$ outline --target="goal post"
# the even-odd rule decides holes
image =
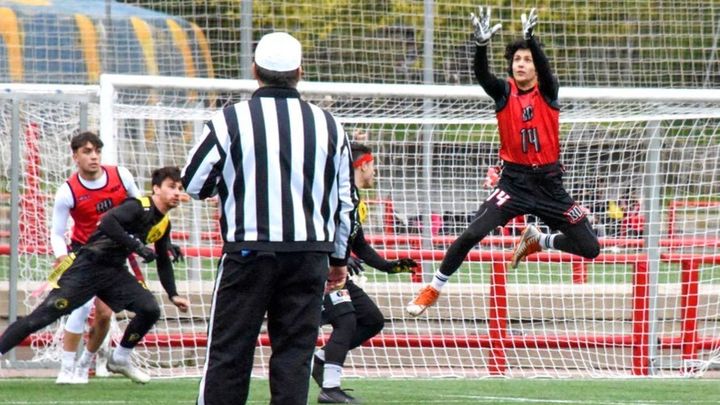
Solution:
[[[500,232],[470,254],[468,263],[451,281],[446,298],[423,319],[409,319],[402,310],[420,286],[408,279],[371,274],[367,285],[389,319],[384,333],[350,360],[358,370],[401,367],[408,375],[454,373],[462,375],[495,374],[659,375],[679,372],[687,360],[700,361],[719,337],[714,324],[702,342],[671,343],[676,336],[698,336],[691,321],[668,321],[668,313],[680,311],[680,319],[694,310],[673,306],[671,289],[680,285],[680,294],[693,288],[707,290],[709,302],[697,301],[697,305],[711,306],[717,287],[707,245],[717,244],[717,230],[686,224],[696,235],[697,246],[686,240],[681,249],[700,261],[709,260],[710,283],[690,286],[690,276],[678,276],[677,248],[665,240],[667,197],[684,200],[717,200],[717,189],[711,180],[717,166],[720,91],[698,89],[560,88],[563,163],[567,166],[566,187],[592,214],[604,248],[601,258],[592,262],[553,252],[540,255],[517,274],[504,271],[504,262],[519,229]],[[300,82],[299,89],[303,97],[331,110],[344,124],[349,134],[358,129],[370,132],[370,144],[376,151],[380,173],[377,187],[365,196],[376,201],[367,233],[387,255],[421,258],[428,279],[451,239],[462,231],[472,213],[489,192],[480,188],[486,169],[497,162],[497,140],[493,104],[479,86],[431,86]],[[252,81],[106,76],[102,86],[113,83],[113,105],[102,103],[105,124],[125,126],[138,115],[144,120],[193,120],[222,106],[248,97],[257,85]],[[206,247],[190,254],[217,255],[219,246]],[[448,353],[464,343],[471,353],[456,353],[454,363]],[[148,97],[161,107],[125,102]],[[696,221],[712,221],[712,211],[699,212]],[[693,359],[676,353],[701,346]],[[562,274],[568,266],[572,269],[569,286]],[[189,108],[180,93],[195,97]],[[699,160],[706,163],[704,170],[692,170]],[[536,319],[531,308],[543,308]],[[387,219],[387,204],[394,210]],[[544,357],[541,350],[555,350]],[[594,290],[605,292],[595,298]]]
[[[522,227],[538,220],[527,215],[494,232],[472,250],[435,305],[418,319],[405,315],[404,308],[439,264],[449,244],[469,224],[477,207],[492,191],[481,187],[488,169],[498,164],[498,142],[493,103],[478,86],[430,86],[300,82],[299,90],[304,98],[329,110],[341,120],[351,138],[355,131],[365,131],[376,158],[378,174],[375,188],[362,194],[371,206],[365,236],[387,258],[412,257],[423,263],[424,275],[388,275],[368,269],[359,283],[378,304],[387,320],[382,333],[349,355],[345,374],[363,376],[550,376],[554,377],[675,376],[701,372],[715,364],[720,353],[720,271],[718,260],[720,184],[720,91],[680,89],[562,88],[560,93],[562,162],[567,169],[564,180],[567,191],[588,209],[603,249],[599,258],[591,261],[554,251],[539,253],[515,270],[505,268]],[[151,170],[165,164],[182,166],[201,126],[218,108],[250,97],[257,86],[255,81],[102,75],[98,103],[90,106],[90,115],[106,141],[103,159],[129,168],[142,189],[148,190]],[[136,352],[153,376],[198,376],[203,364],[213,276],[222,245],[217,228],[217,201],[188,202],[172,213],[174,236],[189,258],[176,268],[179,291],[189,295],[193,304],[188,315],[179,313],[165,301],[161,320]],[[256,353],[256,374],[266,376],[269,347],[263,328]],[[58,149],[40,153],[40,174],[50,170],[51,157]],[[152,266],[148,274],[152,289],[164,300]],[[42,189],[54,189],[62,179],[41,179]],[[319,343],[325,339],[330,329],[322,328]],[[42,131],[42,137],[53,137],[52,131]],[[120,330],[127,318],[120,316]]]

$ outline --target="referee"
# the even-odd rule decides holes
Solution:
[[[351,229],[351,165],[348,142],[342,126],[331,114],[301,99],[296,86],[302,75],[300,43],[289,34],[278,32],[263,36],[256,47],[252,72],[260,87],[250,99],[228,107],[214,115],[205,125],[199,141],[192,149],[183,172],[183,184],[188,194],[197,200],[219,195],[221,211],[220,223],[224,246],[217,273],[209,324],[207,354],[197,404],[243,404],[247,399],[256,343],[266,313],[272,352],[269,373],[271,404],[307,404],[311,360],[318,333],[324,289],[331,290],[342,287],[347,275],[347,243]]]

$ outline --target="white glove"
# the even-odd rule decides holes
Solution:
[[[521,16],[521,20],[523,29],[523,35],[525,40],[530,40],[533,36],[533,31],[538,22],[538,18],[536,8],[532,8],[529,14],[529,18],[524,12]]]
[[[479,14],[477,17],[474,13],[469,14],[474,28],[474,34],[475,41],[478,46],[487,46],[496,32],[502,28],[502,24],[497,24],[490,29],[490,15],[491,11],[490,7],[486,7],[484,11],[482,6],[478,6]]]

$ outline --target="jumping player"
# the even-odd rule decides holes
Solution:
[[[548,60],[533,33],[538,20],[536,10],[532,8],[528,18],[522,14],[523,38],[506,45],[505,57],[508,63],[509,79],[499,79],[488,71],[487,47],[493,35],[501,28],[501,24],[490,27],[490,9],[480,8],[479,17],[471,13],[476,49],[474,64],[475,75],[485,91],[495,102],[500,142],[500,158],[503,162],[501,176],[498,185],[480,207],[473,222],[449,247],[439,269],[435,273],[433,279],[406,308],[409,315],[418,316],[436,302],[442,288],[461,264],[469,251],[496,227],[504,225],[514,217],[528,213],[537,216],[552,228],[563,232],[559,234],[543,234],[533,225],[527,226],[513,252],[510,265],[514,268],[528,255],[546,249],[556,249],[589,258],[599,255],[599,243],[582,208],[568,194],[562,186],[563,167],[560,163],[558,83],[551,70]]]

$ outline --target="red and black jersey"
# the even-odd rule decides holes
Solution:
[[[74,221],[71,239],[74,243],[85,244],[90,236],[96,229],[101,215],[107,211],[123,202],[127,197],[127,191],[120,177],[117,166],[101,166],[106,174],[107,182],[103,187],[96,189],[89,189],[83,185],[79,178],[79,174],[75,173],[67,180],[74,202],[73,207],[69,212]]]
[[[509,92],[505,106],[496,113],[500,138],[500,157],[503,161],[527,166],[552,164],[558,161],[560,152],[559,135],[559,110],[548,103],[539,90],[538,86],[527,92],[521,92],[513,79],[508,78]]]

